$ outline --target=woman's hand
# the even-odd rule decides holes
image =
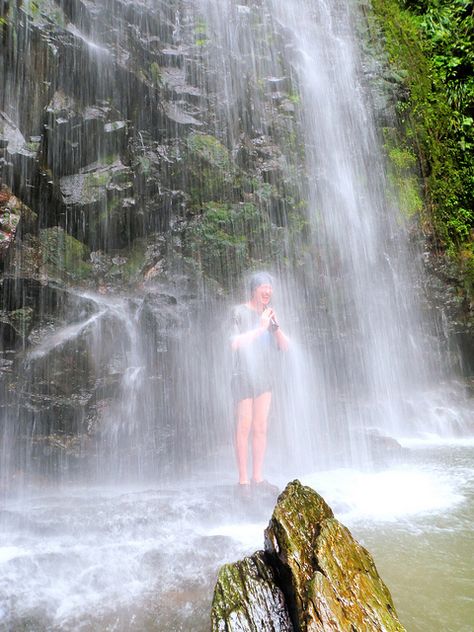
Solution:
[[[260,328],[265,331],[269,329],[272,325],[272,321],[276,323],[274,311],[272,308],[268,307],[262,313],[260,319]]]

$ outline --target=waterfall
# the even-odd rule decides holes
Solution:
[[[4,390],[3,471],[15,471],[13,448],[21,450],[17,465],[23,472],[42,468],[66,480],[80,473],[101,479],[168,478],[221,468],[231,476],[233,415],[230,398],[229,314],[232,303],[245,300],[244,280],[249,267],[267,268],[275,276],[275,307],[291,340],[291,350],[279,359],[279,384],[274,397],[269,464],[276,472],[307,471],[330,464],[371,464],[376,437],[463,432],[470,405],[451,379],[432,324],[420,310],[421,251],[409,241],[407,218],[403,217],[388,179],[372,102],[373,94],[358,36],[365,22],[355,3],[312,0],[247,2],[203,0],[137,8],[126,15],[118,2],[89,11],[62,6],[66,59],[82,75],[82,86],[52,57],[54,80],[44,128],[28,124],[29,131],[43,133],[39,154],[50,166],[61,197],[57,222],[91,248],[92,290],[44,285],[44,266],[28,292],[41,319],[17,361],[18,380]],[[30,51],[45,24],[29,4],[21,20],[19,8],[13,16],[24,29],[15,40],[15,64],[21,64],[21,45]],[[59,229],[48,227],[42,243],[54,243],[52,278],[84,247],[66,241]],[[7,72],[3,105],[12,129],[23,125],[13,73]],[[113,279],[140,250],[146,253],[134,282],[114,289]],[[4,294],[24,294],[21,255]],[[54,186],[45,197],[41,179],[40,226],[52,224],[46,201],[55,197]],[[16,168],[12,152],[11,186],[19,175],[34,182],[34,166]],[[116,20],[135,25],[106,34],[103,26]],[[23,141],[11,148],[25,158]],[[102,293],[107,264],[110,288]],[[149,75],[135,71],[141,62]],[[451,383],[446,394],[438,383]],[[114,105],[105,105],[109,90]],[[71,59],[68,46],[78,48]],[[150,176],[152,160],[159,165]]]
[[[471,625],[469,585],[472,520],[472,400],[441,345],[443,319],[434,320],[426,305],[423,254],[412,238],[414,220],[404,216],[388,171],[381,125],[391,124],[389,111],[381,123],[377,80],[384,67],[366,51],[366,5],[355,0],[34,0],[0,2],[0,169],[0,501],[0,629],[208,631],[211,598],[218,566],[257,550],[274,503],[252,487],[250,503],[239,497],[233,441],[235,423],[230,388],[232,307],[248,300],[248,275],[262,269],[274,276],[272,304],[290,341],[289,351],[277,354],[264,476],[281,487],[296,476],[322,494],[342,521],[375,553],[378,568],[387,579],[403,623],[420,632]],[[21,220],[4,241],[4,198]]]
[[[365,61],[356,34],[364,23],[356,3],[313,1],[273,1],[243,4],[202,0],[197,6],[208,36],[207,60],[218,80],[216,103],[216,128],[225,130],[230,145],[236,145],[244,130],[259,138],[270,136],[279,151],[273,151],[279,166],[267,175],[272,186],[296,186],[295,203],[304,206],[310,234],[308,241],[295,247],[305,251],[298,269],[288,270],[277,256],[272,266],[280,280],[280,308],[295,340],[279,399],[282,420],[280,449],[292,452],[295,462],[316,465],[330,461],[369,462],[368,435],[405,436],[427,431],[449,434],[467,425],[467,412],[451,415],[448,395],[436,414],[429,402],[442,380],[449,380],[449,372],[433,332],[435,327],[420,310],[421,251],[409,241],[408,218],[404,217],[388,181],[372,100],[371,86],[363,70]],[[461,390],[457,392],[458,402],[466,400]]]

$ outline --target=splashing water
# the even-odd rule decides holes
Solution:
[[[441,353],[430,337],[432,324],[423,319],[414,287],[421,273],[419,254],[409,243],[405,222],[389,190],[372,111],[370,90],[362,71],[363,60],[355,34],[361,20],[351,3],[302,1],[297,4],[275,0],[243,7],[230,1],[216,3],[204,0],[196,4],[207,27],[210,44],[207,61],[221,79],[216,118],[234,145],[246,124],[255,136],[262,137],[271,129],[286,162],[279,177],[303,169],[288,146],[288,136],[274,131],[274,120],[293,94],[294,118],[285,121],[299,141],[306,178],[300,176],[299,199],[306,200],[311,234],[311,253],[299,276],[280,267],[277,306],[293,337],[293,349],[286,363],[283,382],[277,394],[281,437],[279,447],[293,463],[306,462],[309,468],[335,460],[363,464],[372,460],[367,437],[373,429],[393,436],[414,435],[430,427],[445,435],[470,432],[470,402],[461,385],[456,387],[439,361]],[[437,423],[435,409],[453,407],[455,414]],[[440,388],[440,380],[450,381],[450,388]],[[438,398],[439,407],[428,404]]]
[[[267,464],[268,474],[281,485],[296,474],[323,494],[341,519],[376,548],[401,596],[404,573],[390,565],[389,554],[377,537],[419,550],[437,543],[441,531],[449,554],[446,560],[435,558],[451,586],[456,585],[451,615],[443,602],[436,615],[446,631],[450,615],[461,626],[470,619],[459,602],[469,600],[448,571],[456,566],[463,582],[469,580],[462,553],[469,540],[467,526],[472,515],[472,400],[444,366],[442,353],[418,305],[419,253],[410,246],[404,221],[389,191],[355,28],[361,18],[351,3],[316,0],[272,0],[242,4],[228,0],[173,3],[168,24],[175,46],[160,50],[160,56],[176,59],[162,74],[175,98],[167,110],[179,125],[199,125],[199,107],[182,113],[184,96],[193,102],[204,93],[209,113],[208,125],[244,163],[245,151],[257,153],[264,183],[263,191],[291,191],[294,206],[303,208],[307,237],[292,238],[289,216],[296,209],[272,209],[279,232],[287,232],[283,252],[273,257],[275,308],[292,341],[291,351],[280,360],[280,384],[274,395]],[[261,533],[272,507],[257,515],[243,516],[230,501],[233,466],[227,318],[229,304],[199,282],[188,288],[184,276],[177,282],[161,282],[118,296],[69,291],[64,314],[39,332],[19,371],[18,400],[10,397],[3,431],[1,491],[10,496],[12,481],[23,487],[24,497],[8,497],[0,518],[0,627],[32,625],[38,629],[171,630],[206,630],[213,581],[219,565],[261,547]],[[87,29],[68,27],[104,65],[100,79],[112,74],[112,56],[102,54],[116,33],[93,23]],[[198,37],[200,67],[186,70],[194,82],[184,94],[178,58]],[[429,627],[424,628],[405,597],[404,609],[414,630],[435,630],[433,603],[421,607]],[[97,482],[127,483],[153,480],[149,489],[97,488]],[[44,475],[64,487],[46,492],[35,487]],[[236,267],[229,256],[228,281],[233,288]],[[264,249],[256,242],[256,259],[266,260]],[[251,149],[240,146],[242,135],[252,140]],[[298,266],[284,263],[297,250]],[[84,488],[70,486],[76,480],[94,483]],[[45,435],[52,435],[55,443],[44,446]],[[430,567],[421,553],[420,569]],[[64,437],[78,435],[69,445]]]

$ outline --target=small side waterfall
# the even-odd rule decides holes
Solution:
[[[207,317],[207,308],[196,308],[192,322],[187,308],[180,307],[174,294],[161,292],[127,297],[105,296],[92,292],[70,293],[67,313],[73,324],[53,324],[51,333],[43,333],[40,343],[26,354],[21,377],[20,398],[10,412],[10,426],[4,427],[2,448],[5,454],[17,455],[9,462],[3,461],[3,486],[6,491],[15,471],[28,480],[43,473],[65,483],[77,479],[89,482],[128,482],[146,479],[170,479],[189,474],[189,469],[208,463],[228,429],[231,415],[226,401],[220,394],[224,392],[226,354],[213,330],[218,325]],[[218,363],[214,369],[198,371],[198,366],[210,368],[217,357]],[[196,430],[196,418],[202,419],[202,425]],[[72,303],[81,307],[74,314]],[[221,428],[214,428],[220,419]]]

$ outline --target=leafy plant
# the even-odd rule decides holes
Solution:
[[[424,197],[423,224],[425,231],[433,237],[436,245],[454,256],[471,244],[474,227],[474,27],[471,1],[459,0],[373,0],[374,11],[385,37],[390,62],[398,77],[402,97],[397,108],[401,132],[400,143],[416,156]],[[393,153],[390,157],[397,172],[397,156]]]

